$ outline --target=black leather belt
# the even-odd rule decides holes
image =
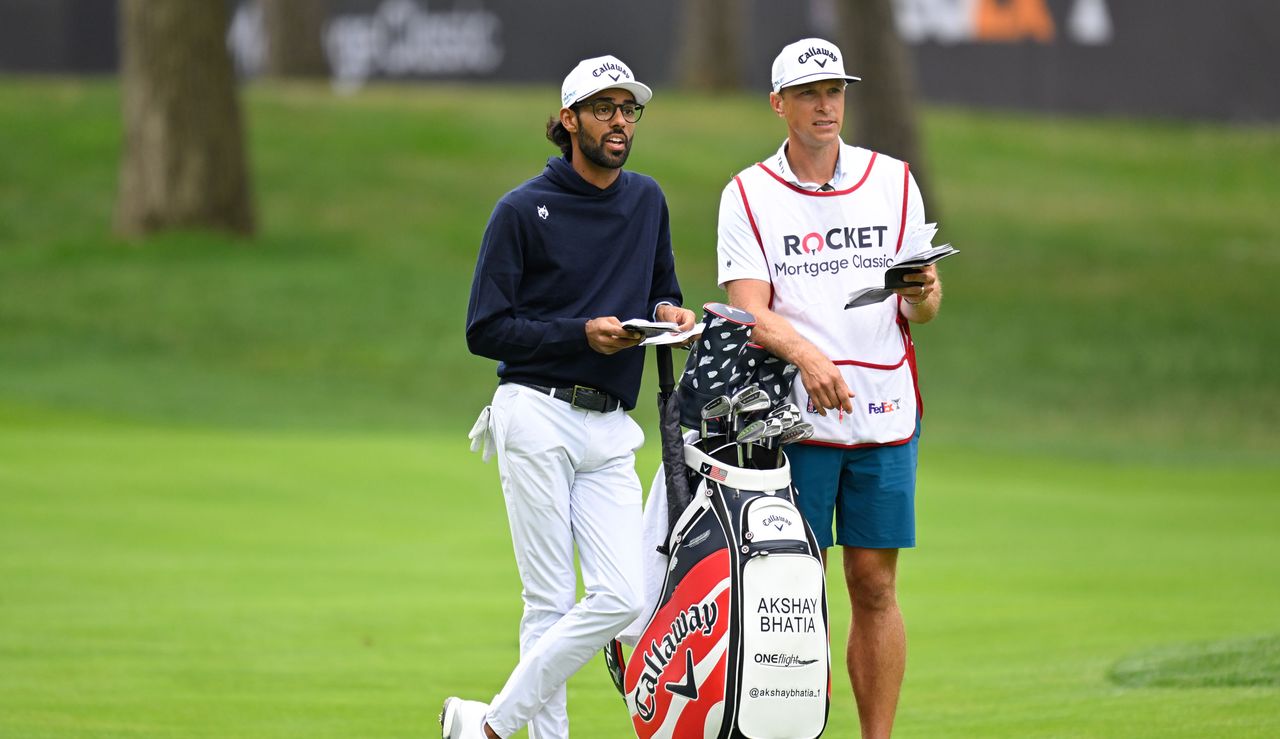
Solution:
[[[611,412],[620,406],[620,401],[616,398],[603,391],[586,386],[578,385],[570,387],[555,388],[524,382],[516,382],[519,384],[549,395],[554,398],[565,402],[576,408],[599,412]]]

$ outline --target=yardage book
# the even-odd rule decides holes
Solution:
[[[641,342],[641,346],[679,345],[683,346],[690,340],[701,335],[705,327],[705,323],[701,322],[694,325],[694,327],[688,331],[675,333],[662,333],[654,336],[650,336]]]
[[[959,251],[949,244],[933,247],[930,242],[937,231],[937,224],[929,223],[919,228],[907,237],[907,256],[886,270],[884,287],[864,287],[849,294],[845,307],[847,309],[877,304],[894,295],[893,289],[909,287],[914,284],[903,280],[905,276],[919,271],[924,267],[935,263]]]
[[[662,335],[670,332],[677,331],[679,327],[678,323],[651,321],[637,318],[633,318],[622,322],[623,329],[641,334],[646,338]]]

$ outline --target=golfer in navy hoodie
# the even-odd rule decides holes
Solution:
[[[564,154],[549,160],[543,172],[505,195],[493,210],[480,248],[467,317],[467,343],[472,352],[498,361],[499,387],[472,432],[475,447],[496,451],[524,604],[520,628],[520,659],[500,693],[489,703],[449,697],[440,718],[445,739],[507,738],[527,726],[530,739],[564,739],[569,736],[565,682],[638,615],[642,607],[641,520],[642,489],[634,468],[634,454],[643,442],[643,431],[625,412],[635,407],[644,361],[640,336],[624,329],[621,321],[637,318],[674,322],[683,330],[692,329],[696,316],[683,306],[675,272],[665,197],[653,178],[623,170],[637,125],[652,94],[619,59],[606,56],[581,61],[563,81],[560,114],[548,122],[547,136]],[[575,544],[586,595],[576,603]]]

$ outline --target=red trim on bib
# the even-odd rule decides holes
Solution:
[[[808,440],[798,443],[806,445],[844,449],[855,449],[875,447],[896,446],[903,445],[909,442],[915,436],[915,430],[913,429],[912,433],[903,439],[895,441],[880,443],[874,443],[876,442],[848,445],[831,442]]]
[[[917,413],[918,419],[924,416],[924,408],[919,386],[919,376],[915,346],[911,335],[909,321],[899,313],[898,318],[899,327],[902,332],[907,349],[906,358],[910,367],[917,404]]]
[[[893,365],[885,365],[848,360],[835,360],[832,364],[857,366],[883,370],[891,370],[899,368],[905,361],[910,368],[914,392],[917,402],[917,425],[923,417],[924,411],[918,380],[918,373],[914,343],[911,337],[909,324],[905,318],[899,314],[897,320],[904,344],[905,352],[902,359]],[[852,449],[882,446],[898,446],[909,442],[915,433],[914,428],[911,434],[901,440],[881,443],[874,442],[848,445],[831,442],[808,440],[799,443],[810,445],[846,449]]]
[[[899,312],[896,319],[903,343],[904,355],[895,364],[879,364],[850,359],[832,360],[833,365],[857,366],[872,369],[888,371],[898,369],[904,362],[908,362],[911,366],[913,374],[913,383],[915,378],[914,351],[914,346],[906,320]],[[916,393],[919,401],[918,387]]]
[[[917,402],[917,408],[918,418],[922,418],[924,413],[922,398],[919,388],[919,377],[914,342],[911,336],[909,321],[901,313],[901,305],[903,298],[899,294],[897,320],[902,333],[906,352],[906,358],[910,366]],[[900,249],[904,235],[909,191],[910,173],[909,164],[904,161],[904,176],[902,212],[898,244],[895,253]]]
[[[909,182],[910,176],[908,163],[904,162],[904,179],[902,205],[901,219],[898,240],[895,250],[895,256],[901,248],[903,242],[907,212],[907,204],[909,189]]]
[[[761,250],[762,256],[766,256],[761,236],[756,223],[743,185],[739,176],[735,176],[734,180],[738,187],[741,195],[745,211],[754,235]]]
[[[860,187],[868,178],[877,157],[877,152],[873,152],[862,178],[853,186],[844,190],[818,191],[811,191],[797,186],[787,181],[761,162],[756,165],[762,169],[780,183],[798,193],[809,196],[820,197],[829,197],[849,194]]]
[[[833,360],[833,365],[855,366],[879,370],[893,370],[899,368],[908,359],[908,355],[904,353],[903,357],[894,364],[890,365],[865,362],[854,360]]]
[[[738,186],[742,199],[743,205],[751,227],[761,251],[766,274],[769,278],[770,288],[770,293],[769,306],[772,310],[774,293],[772,278],[769,272],[769,266],[766,251],[759,231],[744,187],[739,176],[735,176],[734,181]]]

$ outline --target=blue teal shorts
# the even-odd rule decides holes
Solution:
[[[895,446],[881,446],[847,449],[804,444],[792,445],[785,450],[791,466],[792,479],[798,494],[798,506],[813,530],[819,546],[825,548],[833,546],[832,528],[834,520],[835,542],[843,546],[885,549],[915,547],[915,521],[914,500],[920,422],[910,442]]]

